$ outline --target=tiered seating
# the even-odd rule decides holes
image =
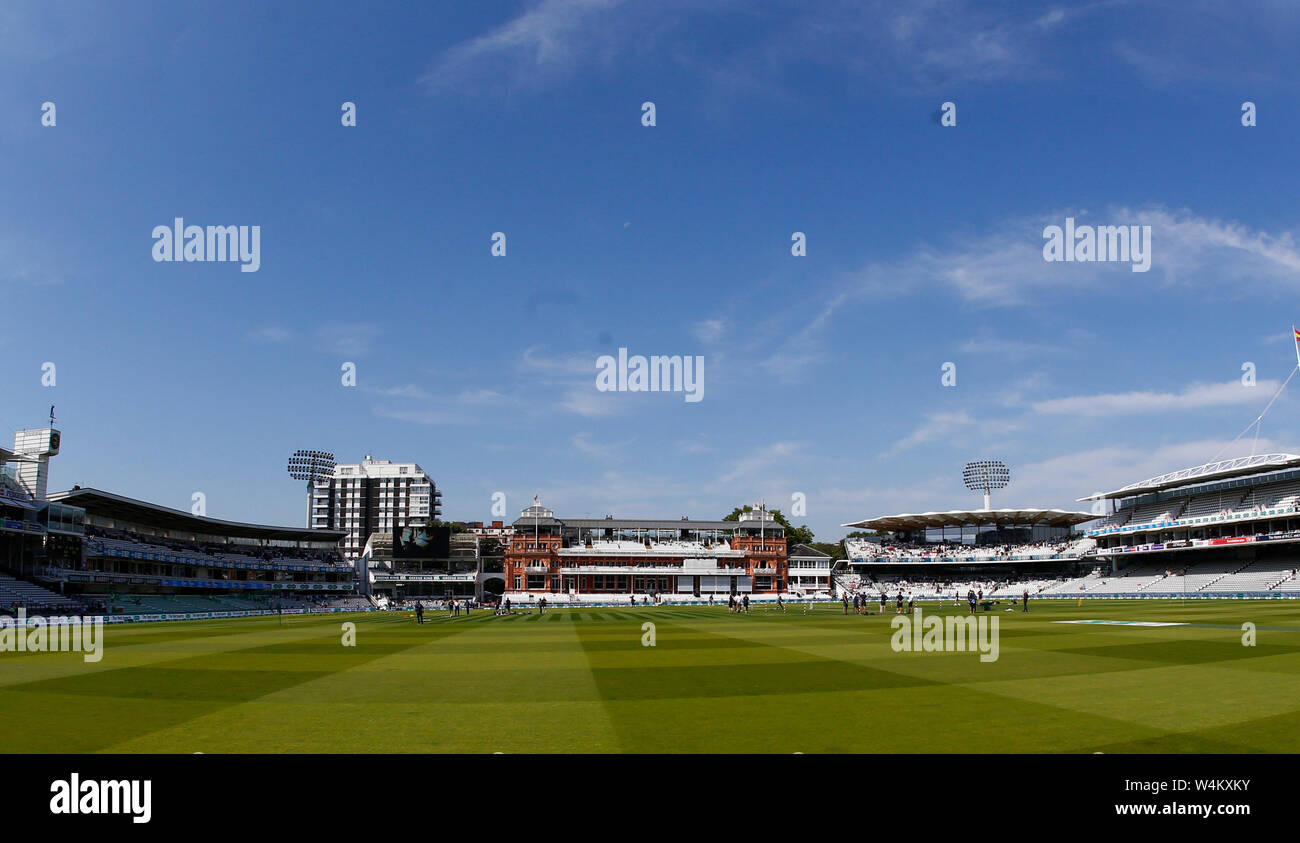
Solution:
[[[373,606],[366,597],[352,596],[354,597],[335,598],[324,601],[326,607],[360,611],[367,610]]]
[[[1300,591],[1300,577],[1294,574],[1289,578],[1275,584],[1271,590],[1283,592],[1295,592]],[[1282,576],[1286,576],[1285,571]]]
[[[1096,550],[1096,539],[1094,538],[1085,536],[1077,539],[1066,545],[1062,552],[1063,556],[1081,556]]]
[[[1293,506],[1300,505],[1300,480],[1263,487],[1256,491],[1256,499],[1263,495],[1264,499],[1261,505],[1265,508]]]
[[[1180,516],[1180,512],[1187,504],[1187,500],[1171,500],[1142,505],[1134,509],[1128,523],[1132,525],[1136,525],[1171,521]]]
[[[179,547],[112,537],[96,537],[86,538],[87,553],[91,556],[117,556],[121,557],[140,552],[161,554],[183,558],[186,564],[202,566],[230,567],[255,563],[271,563],[278,568],[297,569],[327,565],[335,567],[350,567],[335,555],[320,559],[318,553],[307,556],[287,555],[280,553],[269,556],[223,550],[215,551],[210,547],[196,545]]]
[[[1096,590],[1101,593],[1126,594],[1137,594],[1165,578],[1166,568],[1162,565],[1146,564],[1131,567],[1117,575],[1106,578],[1098,586]]]
[[[1056,581],[1042,589],[1041,594],[1065,594],[1086,593],[1094,590],[1106,579],[1100,573],[1090,572],[1089,575]]]
[[[1235,567],[1229,563],[1220,561],[1195,564],[1187,568],[1185,576],[1179,568],[1170,576],[1165,577],[1154,590],[1177,593],[1182,592],[1190,593],[1200,591],[1214,585]]]
[[[1227,497],[1217,494],[1192,497],[1181,518],[1193,518],[1211,516],[1233,511],[1239,502],[1238,496]]]
[[[863,539],[845,539],[844,542],[847,559],[859,559],[872,558],[879,555],[880,548],[880,544]]]
[[[858,589],[862,584],[862,578],[859,574],[853,573],[845,573],[833,575],[833,583],[837,589],[851,591]]]
[[[171,595],[123,595],[112,606],[125,614],[165,614],[224,611],[228,609],[216,608],[202,597],[195,597]]]
[[[33,610],[81,613],[84,608],[81,603],[40,586],[0,573],[0,608],[26,607],[29,612]]]
[[[1133,508],[1126,508],[1113,513],[1096,525],[1093,529],[1110,529],[1122,527],[1129,523],[1134,512]]]
[[[1287,579],[1297,567],[1296,560],[1255,562],[1244,565],[1236,561],[1199,563],[1188,568],[1185,576],[1179,571],[1166,577],[1167,565],[1150,564],[1128,568],[1126,576],[1094,574],[1058,582],[1043,589],[1042,594],[1059,595],[1134,595],[1145,592],[1153,593],[1224,594],[1258,591],[1300,591],[1300,579]]]
[[[909,559],[925,557],[950,557],[981,560],[1017,558],[1051,558],[1062,555],[1079,555],[1095,548],[1095,540],[1090,538],[1032,543],[1014,545],[989,545],[985,546],[942,544],[937,543],[918,545],[899,543],[878,544],[859,540],[846,540],[846,551],[850,559]]]
[[[1000,598],[1010,597],[1014,598],[1021,597],[1026,590],[1032,597],[1039,594],[1049,587],[1056,585],[1059,581],[1055,579],[1032,579],[1016,582],[1009,582],[996,586],[989,596]]]
[[[1288,576],[1296,565],[1295,561],[1267,561],[1251,563],[1233,572],[1226,573],[1224,576],[1203,589],[1206,593],[1221,592],[1268,591],[1274,584]]]

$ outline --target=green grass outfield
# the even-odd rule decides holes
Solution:
[[[1037,601],[1026,614],[999,611],[1000,659],[983,664],[976,653],[894,653],[890,646],[892,615],[844,616],[838,605],[823,604],[805,618],[800,604],[737,616],[720,607],[662,607],[568,610],[501,618],[482,612],[455,620],[434,612],[423,627],[399,612],[106,626],[103,661],[86,664],[78,653],[0,653],[0,751],[8,753],[517,752],[1300,752],[1300,601]],[[1081,619],[1187,622],[1190,626],[1150,627],[1053,623]],[[1243,647],[1241,625],[1248,620],[1257,625],[1257,647]],[[356,647],[341,646],[343,622],[356,623]],[[656,624],[656,647],[642,647],[642,623]]]

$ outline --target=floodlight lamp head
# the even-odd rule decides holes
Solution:
[[[962,472],[963,483],[969,491],[982,492],[984,497],[984,510],[991,509],[991,490],[1004,488],[1010,483],[1010,472],[1008,468],[1001,460],[980,460],[970,462],[965,465]]]
[[[328,476],[333,470],[335,466],[335,459],[332,453],[321,451],[301,449],[294,452],[288,462],[287,470],[291,478],[311,482]]]

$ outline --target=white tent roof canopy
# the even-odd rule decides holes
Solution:
[[[1142,494],[1217,480],[1273,471],[1300,466],[1300,455],[1285,453],[1271,453],[1216,461],[1153,477],[1110,492],[1099,492],[1077,500],[1084,501],[1124,498]]]

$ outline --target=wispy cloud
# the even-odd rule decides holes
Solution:
[[[319,326],[315,334],[317,348],[324,352],[342,355],[349,357],[359,357],[367,355],[371,350],[373,341],[380,335],[379,325],[363,323],[333,323]]]
[[[255,344],[279,344],[287,342],[292,338],[293,334],[288,328],[276,325],[259,327],[251,331],[246,336],[248,341]]]
[[[1065,209],[1045,214],[1004,219],[978,233],[934,242],[918,242],[897,258],[871,261],[828,282],[821,299],[812,303],[800,329],[783,339],[761,362],[771,372],[790,375],[826,358],[828,329],[838,320],[859,318],[859,308],[909,296],[945,294],[982,308],[1061,306],[1062,298],[1130,296],[1133,284],[1204,291],[1206,295],[1227,299],[1248,295],[1264,286],[1284,291],[1300,290],[1300,236],[1292,230],[1263,231],[1235,222],[1162,207],[1134,208],[1120,206],[1097,213]],[[1070,215],[1080,224],[1151,225],[1152,266],[1148,273],[1133,273],[1127,263],[1096,262],[1048,263],[1043,259],[1044,226],[1061,224]],[[1041,349],[1027,340],[998,341],[990,336],[968,341],[964,349],[972,353],[997,352],[1026,355]],[[1066,336],[1070,342],[1084,343],[1091,336],[1085,332]]]
[[[417,384],[375,387],[370,391],[384,399],[373,409],[376,416],[418,424],[434,425],[451,424],[480,424],[489,408],[497,408],[517,403],[516,399],[497,391],[488,389],[468,389],[456,393],[433,391]]]
[[[987,329],[982,329],[973,337],[963,343],[958,349],[962,354],[985,355],[1005,360],[1021,360],[1063,353],[1093,339],[1094,335],[1088,330],[1073,328],[1062,333],[1051,342],[1009,338],[1000,336]]]
[[[1035,402],[1032,407],[1035,412],[1047,414],[1067,414],[1072,416],[1103,417],[1150,413],[1181,412],[1212,407],[1249,405],[1262,407],[1280,384],[1275,380],[1260,380],[1255,387],[1246,387],[1239,381],[1209,384],[1193,384],[1178,392],[1141,391],[1064,397]]]
[[[785,97],[788,79],[810,63],[831,67],[868,84],[913,89],[1041,75],[1054,58],[1053,41],[1063,35],[1064,21],[1108,4],[1025,12],[961,0],[929,0],[904,4],[888,0],[835,0],[810,6],[795,1],[753,5],[735,0],[539,0],[511,19],[479,35],[453,45],[436,56],[421,81],[430,93],[535,90],[582,73],[640,62],[662,66],[669,61],[696,74],[707,86],[774,97]],[[721,25],[727,27],[728,39],[710,38],[706,51],[701,41]]]
[[[779,471],[805,451],[805,443],[794,441],[779,441],[765,445],[737,459],[728,471],[723,474],[720,479],[723,484],[731,484],[743,478],[752,479],[759,475]]]
[[[585,417],[596,418],[617,415],[626,402],[618,400],[624,396],[618,393],[601,392],[596,389],[594,376],[588,386],[575,386],[567,390],[559,404],[562,409]]]
[[[696,322],[692,327],[692,331],[697,339],[704,344],[712,344],[721,340],[727,332],[727,325],[722,319],[709,319]]]
[[[379,387],[374,390],[379,394],[385,396],[418,399],[428,399],[432,397],[426,390],[419,386],[414,384],[407,384],[403,385],[386,387]]]
[[[542,0],[518,16],[487,33],[456,45],[437,58],[422,80],[430,91],[456,90],[480,84],[487,80],[500,87],[537,86],[569,75],[590,62],[612,59],[625,39],[634,35],[613,12],[629,6],[620,0]]]
[[[1247,438],[1234,442],[1212,439],[1177,442],[1160,446],[1113,444],[1056,455],[1044,460],[1013,467],[1011,488],[1017,500],[1034,502],[1038,505],[1077,507],[1073,502],[1078,498],[1097,492],[1112,490],[1131,483],[1179,469],[1203,464],[1217,458],[1229,458],[1278,450],[1278,443],[1262,437],[1258,442]]]
[[[622,449],[631,442],[607,443],[598,442],[594,439],[591,433],[583,431],[576,434],[571,438],[571,443],[576,450],[583,455],[603,462],[616,463],[622,461]]]

